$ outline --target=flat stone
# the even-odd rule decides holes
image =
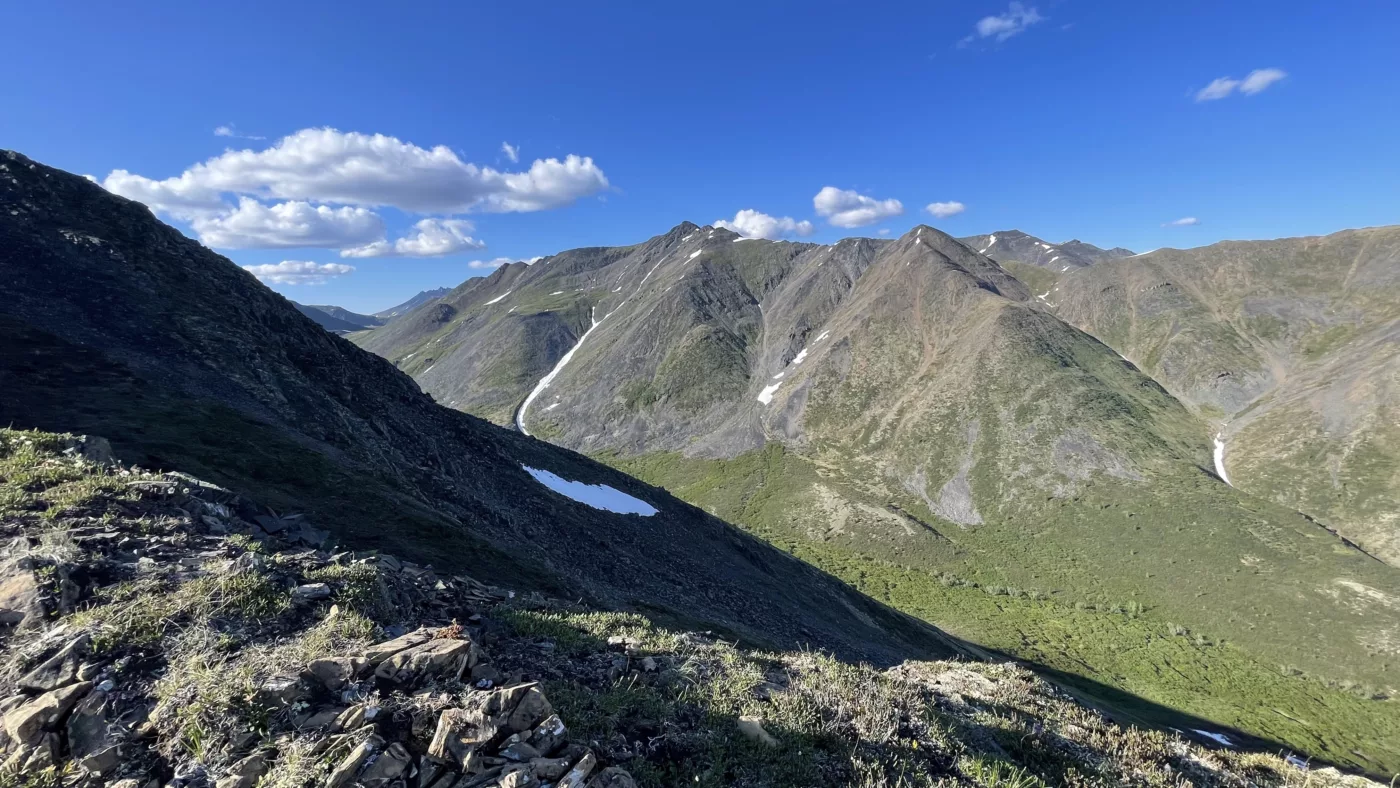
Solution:
[[[86,633],[82,633],[68,643],[56,653],[24,675],[18,681],[18,686],[22,689],[34,692],[47,692],[77,682],[83,656],[87,651],[91,637]]]
[[[539,778],[527,768],[522,767],[511,771],[505,771],[497,783],[502,788],[537,788],[541,785]]]
[[[552,782],[564,776],[570,770],[571,762],[566,758],[534,758],[529,763],[530,770],[543,781]]]
[[[256,695],[257,702],[263,707],[276,709],[291,705],[305,695],[306,691],[299,677],[289,676],[275,676],[267,679],[259,686]]]
[[[43,621],[45,612],[38,582],[31,570],[23,569],[14,572],[7,577],[0,578],[0,626],[12,626],[19,630],[25,630],[35,626]]]
[[[5,729],[13,741],[25,746],[36,746],[43,737],[45,730],[51,730],[59,724],[73,707],[89,692],[93,685],[89,682],[80,682],[41,695],[6,713],[3,721]]]
[[[301,601],[306,602],[324,600],[331,596],[332,591],[329,585],[325,583],[313,583],[301,585],[295,588],[292,593],[293,601]]]
[[[498,756],[514,762],[526,762],[544,755],[537,749],[524,741],[516,741],[508,744],[498,752]]]
[[[459,639],[436,639],[395,653],[379,664],[375,672],[377,678],[401,684],[407,684],[429,676],[440,675],[454,675],[459,677],[474,665],[478,657],[477,649],[471,641]]]
[[[68,746],[72,757],[79,758],[96,753],[107,748],[116,743],[111,727],[106,718],[107,693],[94,690],[79,701],[74,707],[67,721],[67,732]]]
[[[326,788],[341,788],[353,780],[361,767],[370,757],[383,746],[385,740],[376,735],[372,735],[351,751],[334,769],[326,782]]]
[[[51,732],[39,735],[33,743],[20,745],[16,747],[10,757],[0,764],[0,773],[14,773],[19,775],[34,774],[57,765],[61,745],[59,735]]]
[[[65,455],[80,457],[90,463],[105,466],[115,466],[116,462],[109,440],[98,436],[81,435],[66,439],[62,451]]]
[[[405,634],[392,640],[373,645],[366,649],[363,655],[370,665],[376,667],[382,662],[395,654],[407,649],[427,642],[432,639],[432,631],[427,629],[419,629],[419,630]]]
[[[117,768],[123,761],[119,746],[113,745],[78,760],[79,766],[86,771],[100,775],[108,774]]]
[[[596,757],[590,749],[582,756],[557,784],[557,788],[581,788],[598,763]]]
[[[313,677],[330,691],[338,691],[351,681],[368,666],[368,661],[362,657],[338,657],[313,660],[308,666],[307,670]]]
[[[345,711],[343,707],[332,707],[314,713],[301,722],[299,727],[304,730],[329,731]]]
[[[265,748],[257,751],[232,765],[225,777],[217,781],[216,788],[253,788],[269,768],[275,751]]]
[[[544,756],[552,755],[566,742],[567,730],[561,718],[556,714],[551,714],[532,731],[527,742]]]
[[[395,742],[388,746],[358,779],[358,783],[366,788],[381,788],[388,785],[405,773],[408,769],[412,762],[412,757],[401,743]]]
[[[552,714],[552,708],[540,687],[536,684],[525,685],[526,690],[506,720],[506,727],[510,730],[516,732],[529,731]]]

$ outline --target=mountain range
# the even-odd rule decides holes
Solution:
[[[1285,741],[1320,740],[1317,719],[1339,713],[1331,701],[1318,707],[1310,681],[1368,687],[1366,697],[1387,696],[1400,639],[1400,574],[1384,561],[1385,519],[1349,521],[1348,507],[1381,511],[1397,486],[1386,432],[1366,429],[1386,409],[1388,357],[1372,348],[1394,326],[1381,285],[1398,270],[1383,229],[1320,239],[1228,245],[1235,252],[1162,250],[1144,255],[1076,243],[1068,249],[1013,231],[959,240],[923,225],[896,239],[848,239],[828,245],[747,239],[721,228],[685,223],[635,246],[572,250],[469,280],[426,308],[354,340],[408,372],[439,402],[606,461],[744,527],[903,609],[964,637],[1087,678]],[[1187,267],[1159,268],[1179,256],[1193,259],[1201,285],[1249,314],[1268,315],[1275,345],[1315,365],[1261,406],[1254,438],[1244,410],[1273,386],[1219,384],[1251,378],[1264,356],[1212,357],[1224,344],[1190,335],[1231,325],[1216,301],[1203,308],[1170,294],[1187,288]],[[1306,407],[1324,380],[1341,386],[1307,428],[1339,442],[1332,461],[1268,424]],[[1122,657],[1147,619],[1192,639],[1194,673],[1170,647]],[[1277,685],[1275,712],[1260,709],[1255,680]],[[949,599],[950,586],[1010,600]],[[1333,270],[1327,291],[1303,265]],[[1252,256],[1264,267],[1247,278],[1239,260]],[[1085,608],[1126,614],[1082,621]],[[1336,465],[1341,493],[1329,486],[1326,461]],[[1377,759],[1375,742],[1345,747]],[[1280,261],[1276,246],[1306,250]],[[1312,488],[1332,509],[1303,500]],[[1197,323],[1190,308],[1218,317]],[[1231,293],[1209,280],[1239,282]]]
[[[0,412],[9,426],[98,434],[108,439],[119,458],[152,469],[179,470],[227,487],[258,490],[263,506],[306,514],[349,545],[386,550],[440,568],[622,609],[643,609],[663,620],[694,622],[764,646],[790,648],[813,642],[850,658],[890,664],[910,654],[953,655],[967,650],[925,622],[901,614],[691,505],[585,457],[436,405],[407,375],[319,326],[233,263],[158,221],[144,205],[121,198],[82,178],[0,152],[0,201],[11,208],[0,217],[0,305],[0,383]],[[657,510],[650,518],[581,505],[542,486],[530,470],[625,493]]]
[[[1142,255],[1005,233],[1006,258],[921,224],[898,239],[851,238],[830,245],[752,239],[688,222],[632,247],[582,248],[503,268],[407,307],[375,329],[337,337],[234,264],[87,180],[0,152],[0,328],[15,341],[0,343],[0,413],[11,427],[106,436],[120,460],[257,493],[261,507],[304,515],[353,549],[376,549],[513,588],[625,611],[770,649],[819,648],[845,660],[890,665],[914,658],[1012,656],[1117,720],[1291,749],[1377,775],[1400,769],[1394,664],[1400,652],[1400,578],[1373,518],[1393,491],[1391,401],[1395,228]],[[579,485],[634,501],[634,515],[579,502]],[[1334,486],[1286,480],[1335,466]],[[1055,248],[1086,262],[1064,270]]]

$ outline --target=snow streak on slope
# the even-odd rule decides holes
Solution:
[[[516,425],[521,434],[530,435],[525,425],[525,418],[526,412],[531,403],[545,390],[568,363],[587,338],[602,322],[595,317],[596,311],[596,306],[591,314],[592,323],[590,327],[567,353],[562,356],[553,369],[539,381],[517,411]]]
[[[1227,485],[1233,486],[1226,471],[1224,463],[1224,453],[1225,445],[1221,434],[1217,434],[1214,440],[1214,463],[1217,474]]]

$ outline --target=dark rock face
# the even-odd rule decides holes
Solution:
[[[650,486],[574,454],[439,406],[394,366],[327,332],[237,266],[156,220],[144,206],[119,198],[82,178],[34,163],[14,152],[0,155],[0,333],[0,414],[7,424],[104,435],[122,460],[187,471],[233,488],[256,488],[281,510],[304,511],[343,543],[381,548],[525,588],[542,588],[618,606],[646,605],[780,646],[810,642],[846,655],[882,661],[950,652],[942,634],[851,591],[831,578]],[[546,491],[522,470],[521,465],[547,469],[571,479],[610,486],[652,504],[662,512],[653,518],[609,514]],[[529,269],[521,263],[492,274],[507,285]]]

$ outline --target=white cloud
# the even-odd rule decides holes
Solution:
[[[791,217],[776,217],[751,209],[737,211],[733,221],[721,219],[714,222],[714,226],[727,229],[749,238],[774,239],[784,236],[796,235],[802,237],[810,236],[816,230],[811,222],[804,220],[796,220]]]
[[[342,257],[359,258],[394,256],[407,257],[438,257],[470,249],[483,249],[487,244],[470,236],[475,227],[470,221],[459,219],[422,219],[414,225],[412,233],[396,240],[392,243],[382,239],[363,246],[345,249],[340,252]]]
[[[1286,72],[1276,68],[1267,68],[1251,71],[1240,84],[1240,91],[1248,95],[1254,95],[1264,90],[1274,83],[1283,79],[1287,76]]]
[[[1223,77],[1214,80],[1196,94],[1196,101],[1200,102],[1221,99],[1226,97],[1233,93],[1240,84],[1239,80]]]
[[[1252,71],[1242,79],[1223,77],[1214,80],[1195,94],[1195,101],[1200,102],[1223,99],[1233,94],[1237,90],[1244,95],[1256,95],[1287,76],[1286,72],[1276,68],[1265,68]]]
[[[253,140],[263,140],[267,138],[261,136],[244,134],[232,125],[222,125],[214,128],[214,136],[246,139]]]
[[[355,270],[353,266],[339,263],[331,263],[319,264],[314,262],[289,260],[274,264],[242,266],[263,282],[271,284],[312,285],[324,284],[331,279],[349,274]]]
[[[891,228],[882,228],[877,231],[877,235],[883,236],[887,236],[891,234]]]
[[[966,209],[963,203],[956,201],[950,201],[948,202],[937,202],[931,203],[924,208],[928,213],[938,218],[946,218],[963,213]]]
[[[467,263],[467,267],[475,269],[494,269],[511,263],[515,261],[507,257],[499,257],[491,260],[473,260]]]
[[[206,245],[217,248],[286,248],[299,247],[340,248],[365,244],[383,236],[385,227],[379,216],[365,208],[316,206],[300,201],[285,202],[268,206],[246,197],[240,199],[238,207],[229,213],[218,215],[203,214],[195,217],[191,225]]]
[[[816,213],[820,216],[827,217],[830,224],[837,227],[852,228],[864,226],[903,213],[902,203],[896,199],[878,200],[858,193],[852,190],[842,190],[832,186],[826,186],[812,199]]]
[[[505,156],[513,163],[519,162],[519,146],[513,146],[508,143],[503,141],[501,147],[501,149]]]
[[[103,183],[109,190],[185,219],[193,212],[207,210],[220,194],[229,193],[275,199],[371,206],[392,206],[410,213],[513,212],[535,211],[562,206],[609,187],[606,176],[591,158],[576,156],[536,160],[526,172],[504,172],[462,161],[448,146],[439,145],[429,150],[386,135],[371,135],[325,128],[300,130],[263,150],[231,150],[193,166],[178,176],[158,181],[117,169]]]
[[[1200,220],[1195,217],[1185,217],[1162,224],[1163,227],[1177,227],[1194,226],[1199,224]]]
[[[227,211],[231,208],[222,199],[218,191],[199,183],[187,173],[161,181],[155,181],[121,170],[115,170],[99,183],[110,192],[144,204],[156,211],[187,220],[199,215]]]
[[[1012,2],[1005,13],[980,19],[975,26],[975,33],[964,40],[965,43],[978,38],[994,37],[997,42],[1001,42],[1024,31],[1030,26],[1044,20],[1035,7],[1028,8],[1019,2]]]

